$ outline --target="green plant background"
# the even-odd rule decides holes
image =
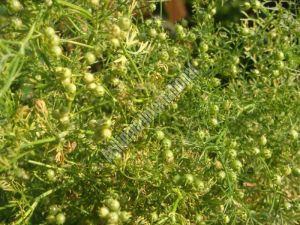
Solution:
[[[299,184],[300,168],[299,130],[300,106],[299,72],[300,54],[299,40],[300,34],[299,2],[295,1],[212,1],[199,0],[187,1],[190,9],[188,18],[171,27],[154,14],[160,14],[160,1],[144,4],[138,1],[119,0],[112,4],[108,1],[55,0],[51,1],[9,0],[0,2],[0,221],[4,224],[177,224],[300,224]],[[136,139],[122,156],[117,155],[114,163],[108,163],[101,154],[111,136],[117,136],[147,105],[152,103],[171,80],[180,75],[189,62],[199,73],[196,79],[166,111],[158,116]],[[152,18],[143,18],[142,10],[157,6]],[[103,217],[103,206],[109,208],[109,215]],[[92,73],[93,82],[87,79]]]

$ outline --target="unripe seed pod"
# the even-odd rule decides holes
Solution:
[[[147,19],[145,22],[146,25],[149,26],[153,23],[153,20],[151,19]]]
[[[168,61],[169,59],[169,55],[167,51],[162,51],[161,55],[161,59],[165,61]]]
[[[255,147],[251,150],[251,154],[256,155],[258,155],[260,153],[260,149],[256,147]]]
[[[62,74],[61,74],[63,79],[71,78],[72,77],[72,73],[71,69],[67,68],[63,68],[62,70]]]
[[[260,144],[263,146],[267,144],[267,140],[265,136],[266,135],[262,135],[260,138]]]
[[[83,78],[86,83],[90,83],[94,81],[94,75],[90,73],[85,73]]]
[[[177,24],[175,27],[176,34],[177,33],[183,33],[184,31],[184,29],[182,25]]]
[[[240,60],[238,56],[234,56],[232,60],[235,65],[236,63],[236,65],[240,63]]]
[[[60,37],[58,35],[54,34],[54,35],[50,37],[50,41],[51,45],[56,46],[58,46],[60,43]]]
[[[157,31],[155,29],[151,28],[149,31],[149,36],[153,38],[155,38],[157,35]]]
[[[120,204],[118,200],[112,199],[108,199],[106,203],[107,207],[112,211],[118,211],[120,207]]]
[[[47,178],[51,181],[55,181],[56,179],[56,175],[54,170],[50,169],[48,169],[47,172]]]
[[[51,5],[52,7],[53,1],[52,0],[45,0],[45,4],[50,7]]]
[[[217,11],[216,8],[212,8],[210,12],[211,15],[215,15]]]
[[[149,8],[150,12],[154,12],[156,9],[156,5],[153,3],[152,2],[149,6]]]
[[[250,34],[250,29],[246,27],[243,27],[241,31],[242,35],[246,35]]]
[[[18,18],[13,18],[12,21],[13,26],[15,29],[19,29],[22,28],[23,24],[22,20]]]
[[[65,223],[66,219],[64,214],[62,213],[60,213],[56,215],[56,223],[60,225]]]
[[[185,178],[185,183],[191,185],[194,181],[194,176],[191,174],[187,174],[183,177]]]
[[[89,1],[92,5],[96,7],[100,5],[100,0],[89,0]]]
[[[201,43],[199,47],[200,51],[200,52],[204,53],[208,51],[209,48],[207,44],[205,43]]]
[[[228,215],[225,215],[223,219],[224,224],[228,224],[230,221],[230,219]]]
[[[101,85],[97,85],[97,87],[95,89],[95,93],[99,96],[103,96],[105,94],[105,90],[103,86]]]
[[[277,36],[277,32],[274,30],[273,30],[269,32],[269,36],[271,39],[275,39]]]
[[[215,168],[218,170],[222,169],[223,168],[222,163],[218,160],[216,160],[214,164]]]
[[[234,160],[232,166],[233,164],[233,168],[237,170],[239,170],[243,167],[242,163],[238,160]]]
[[[231,74],[232,72],[232,74],[234,78],[236,74],[237,76],[238,71],[237,67],[234,65],[232,65],[230,69]]]
[[[62,49],[58,46],[54,46],[51,48],[51,52],[55,55],[57,56],[57,57],[62,55]]]
[[[276,53],[276,59],[280,60],[284,60],[285,57],[283,52],[279,51]]]
[[[108,215],[107,220],[107,224],[118,224],[119,220],[119,218],[118,213],[114,212],[110,212]]]
[[[284,69],[285,65],[284,61],[277,61],[276,65],[278,69]]]
[[[109,214],[109,209],[106,207],[102,207],[98,209],[98,214],[100,218],[106,218]]]
[[[249,10],[251,8],[251,4],[249,2],[245,2],[243,5],[244,10]]]
[[[120,43],[118,39],[114,38],[112,40],[111,38],[111,43],[114,48],[116,48],[120,46]]]
[[[152,223],[153,222],[154,222],[158,220],[159,218],[157,212],[152,212],[150,215]]]
[[[64,115],[60,118],[60,122],[64,125],[68,125],[70,123],[70,119],[68,115]]]
[[[222,180],[226,177],[226,173],[224,171],[220,171],[218,174],[219,178]]]
[[[207,13],[204,15],[204,19],[209,20],[212,18],[212,15]]]
[[[221,83],[220,79],[216,78],[212,78],[211,83],[213,87],[217,87],[221,85]]]
[[[162,41],[166,40],[167,36],[167,34],[163,32],[162,32],[158,34],[158,38]]]
[[[65,86],[65,87],[68,93],[72,94],[76,93],[76,85],[71,83]]]
[[[13,0],[11,1],[10,2],[10,7],[12,11],[17,12],[21,11],[23,8],[22,4],[17,0]]]
[[[154,23],[157,27],[161,27],[162,25],[162,20],[160,18],[156,18],[154,21]]]
[[[166,138],[164,140],[163,138],[162,144],[163,142],[163,146],[167,149],[169,149],[170,148],[172,144],[171,140],[170,140]]]
[[[105,139],[110,139],[112,136],[112,131],[108,128],[103,128],[101,132],[102,137]]]
[[[167,150],[164,152],[164,156],[167,163],[170,163],[174,161],[174,155],[172,151],[171,150]]]
[[[263,152],[263,156],[267,159],[271,158],[272,157],[272,153],[270,149],[264,149]]]
[[[261,8],[262,6],[260,1],[256,0],[253,2],[253,9],[257,10]]]
[[[278,77],[280,75],[280,71],[278,70],[273,70],[272,73],[274,76],[274,77]]]
[[[163,140],[165,136],[163,131],[159,131],[161,130],[157,131],[156,132],[156,136],[158,140]]]
[[[175,57],[176,56],[179,54],[179,49],[176,47],[172,47],[172,53]]]
[[[191,42],[195,42],[197,38],[197,35],[195,33],[191,32],[190,34],[189,32],[189,39]]]
[[[258,69],[254,69],[253,71],[253,75],[256,77],[258,77],[260,75],[260,71]]]
[[[294,167],[293,170],[293,172],[296,176],[300,176],[300,168],[298,167]]]
[[[121,30],[119,26],[115,24],[113,26],[112,24],[111,32],[112,36],[116,38],[118,38],[120,36],[121,32]]]
[[[206,135],[206,133],[202,130],[201,130],[197,132],[198,136],[200,139],[204,139]]]
[[[245,193],[244,192],[240,190],[240,191],[237,192],[238,197],[242,199],[245,197]]]
[[[63,86],[69,86],[67,85],[71,84],[71,79],[70,78],[66,78],[61,81],[61,82]]]
[[[56,222],[56,218],[55,215],[48,215],[46,218],[47,222],[50,224],[54,224]]]
[[[112,85],[115,87],[121,84],[121,83],[120,79],[116,78],[115,77],[112,81]]]
[[[185,19],[183,19],[182,18],[181,23],[183,27],[187,27],[189,24],[187,20]]]
[[[195,184],[196,188],[200,190],[200,191],[204,190],[205,186],[204,182],[198,179],[196,179]]]
[[[177,184],[180,182],[181,178],[182,177],[178,174],[173,177],[173,182]]]
[[[290,132],[290,134],[294,140],[297,140],[299,136],[298,132],[296,130],[292,129]]]
[[[204,223],[204,219],[202,215],[198,213],[195,217],[195,220],[196,224],[203,225],[204,225],[203,221]]]
[[[237,154],[236,150],[232,149],[230,149],[228,153],[232,158],[234,158],[238,155]]]
[[[55,31],[52,27],[47,27],[45,30],[45,35],[46,33],[47,37],[53,37],[55,34],[56,36]]]
[[[284,206],[286,210],[290,210],[292,208],[292,204],[290,202],[286,202],[285,201]]]
[[[97,120],[93,119],[89,121],[88,124],[90,127],[95,128],[97,124]]]
[[[51,205],[49,208],[49,214],[54,215],[56,215],[59,211],[59,209],[57,205]]]
[[[281,185],[282,183],[282,177],[279,175],[275,175],[274,177],[274,181],[277,185]]]
[[[59,73],[57,74],[63,73],[64,67],[58,66],[60,67],[56,67],[55,69],[55,73]]]
[[[213,105],[211,108],[211,113],[214,114],[218,113],[219,111],[219,107],[217,105]]]
[[[129,212],[123,211],[121,212],[120,213],[120,220],[125,223],[129,221],[131,216],[131,214]]]
[[[85,54],[85,58],[88,64],[90,65],[96,62],[96,57],[92,52],[88,52]]]
[[[192,65],[195,67],[198,67],[199,65],[199,64],[198,60],[193,59],[192,61]]]
[[[88,89],[91,90],[95,90],[97,86],[97,84],[95,83],[91,83],[88,85]]]
[[[178,104],[176,102],[172,102],[174,103],[171,103],[171,106],[173,110],[176,110],[178,108]]]
[[[106,119],[103,124],[105,125],[103,126],[110,127],[112,124],[112,120],[110,119]]]
[[[120,27],[124,30],[128,30],[130,28],[131,24],[131,20],[129,18],[125,17],[123,17],[120,21]]]
[[[216,127],[218,124],[218,120],[216,118],[212,118],[211,121],[210,121],[212,126]]]

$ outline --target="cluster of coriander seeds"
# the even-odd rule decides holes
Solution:
[[[62,55],[62,49],[60,45],[61,39],[60,41],[60,37],[56,34],[56,32],[53,27],[49,27],[51,26],[47,27],[46,27],[44,32],[45,38],[47,42],[48,47],[51,49],[51,53],[56,56],[59,57]]]
[[[127,37],[132,25],[132,23],[131,19],[126,16],[120,14],[117,16],[118,20],[108,26],[109,27],[108,30],[110,42],[110,45],[115,49],[119,48],[121,45],[122,41],[124,41]]]
[[[76,93],[76,91],[77,87],[76,87],[71,69],[70,69],[66,67],[56,67],[55,70],[55,72],[64,88],[68,97],[71,99],[73,99]]]
[[[121,211],[121,209],[119,201],[115,199],[110,198],[105,201],[104,206],[100,207],[98,210],[98,216],[99,216],[101,220],[105,221],[107,225],[113,225],[126,224],[130,221],[131,215],[129,212],[125,211]]]
[[[66,222],[66,218],[65,213],[63,213],[61,208],[57,205],[51,205],[49,208],[47,217],[46,218],[46,219],[49,224],[53,224],[62,225]]]
[[[93,93],[97,96],[103,96],[105,93],[105,89],[102,84],[101,84],[95,80],[95,78],[93,74],[89,72],[85,72],[83,76],[83,79],[86,85],[87,85],[87,89]]]

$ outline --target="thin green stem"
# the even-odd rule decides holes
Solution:
[[[93,46],[78,42],[70,40],[65,39],[61,39],[61,42],[64,43],[69,43],[80,46],[92,49],[94,49],[94,47]]]
[[[40,145],[41,144],[53,142],[57,140],[57,137],[49,137],[47,138],[46,138],[34,141],[26,144],[22,144],[20,148],[20,149],[24,149],[32,147],[36,145]]]
[[[122,45],[122,49],[125,55],[129,60],[134,69],[137,74],[139,78],[140,82],[143,82],[143,80],[139,71],[134,61],[130,55],[131,54],[128,54],[124,46],[125,45]]]
[[[63,6],[69,7],[71,9],[77,12],[81,15],[89,19],[93,19],[93,17],[91,13],[87,10],[79,6],[63,0],[57,0],[57,3]]]
[[[44,163],[32,160],[28,160],[27,162],[31,164],[40,166],[48,168],[55,169],[64,170],[62,168],[58,168],[54,166],[49,165]]]
[[[58,187],[53,189],[52,189],[45,192],[36,198],[32,205],[29,208],[21,218],[14,223],[14,224],[18,225],[19,224],[26,224],[26,223],[30,218],[31,216],[38,204],[41,200],[54,192],[60,188]]]

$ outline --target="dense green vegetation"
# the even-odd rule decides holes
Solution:
[[[133,0],[90,0],[86,1],[78,0],[8,0],[0,2],[0,224],[133,224],[137,225],[156,224],[177,225],[198,224],[300,224],[300,88],[299,84],[300,64],[300,9],[298,1],[224,1],[194,0],[188,1],[192,9],[188,18],[172,26],[156,16],[144,18],[145,10],[158,12],[162,16],[161,1],[152,1],[146,4]],[[123,155],[117,155],[113,163],[107,162],[101,153],[108,142],[130,124],[133,119],[164,90],[167,84],[179,75],[189,63],[199,72],[197,78],[168,109],[157,117],[154,122],[139,134]]]

